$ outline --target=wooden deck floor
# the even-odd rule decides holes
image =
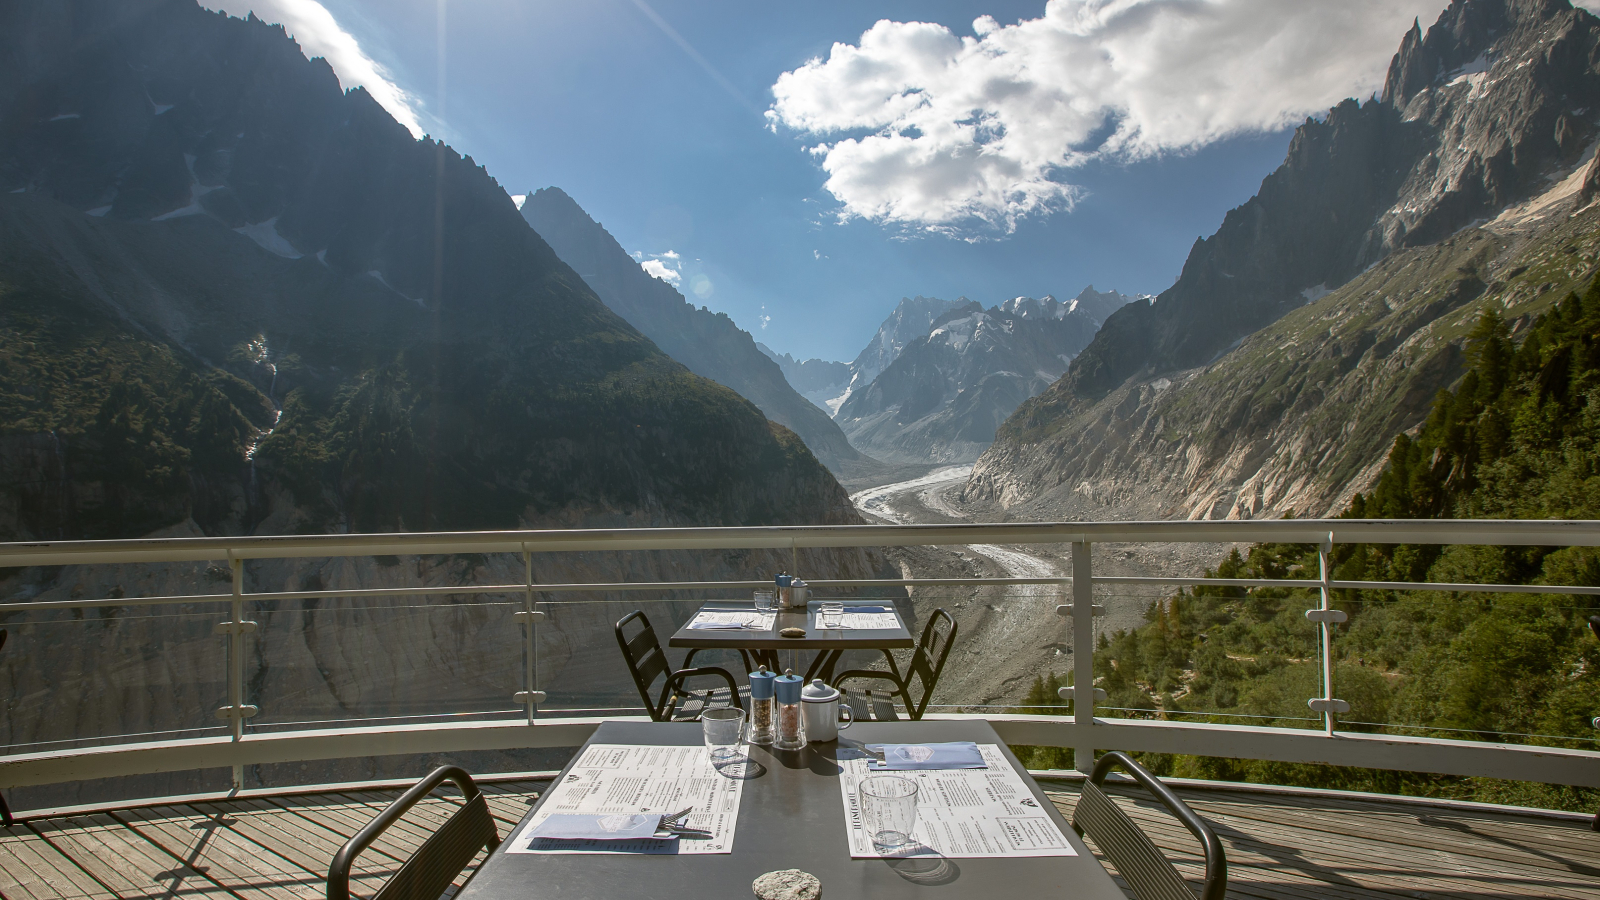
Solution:
[[[1221,835],[1230,860],[1230,897],[1274,900],[1527,897],[1600,899],[1600,835],[1578,822],[1353,800],[1199,790],[1179,792]],[[28,821],[0,831],[0,894],[11,900],[122,900],[202,897],[278,900],[322,898],[326,865],[340,846],[399,792],[368,791],[268,797],[117,810]],[[434,797],[421,805],[366,853],[352,889],[368,897],[449,811],[452,800]],[[1198,886],[1200,863],[1192,838],[1157,805],[1130,796],[1117,799]],[[503,836],[545,786],[539,782],[502,782],[483,785]],[[1046,785],[1053,799],[1069,817],[1077,789],[1066,783]]]

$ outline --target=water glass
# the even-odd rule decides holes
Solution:
[[[819,610],[820,626],[824,629],[838,629],[842,626],[843,608],[842,604],[832,603],[827,603],[820,606]]]
[[[911,835],[916,819],[917,784],[912,780],[896,776],[872,776],[862,780],[858,787],[858,800],[864,829],[878,849],[895,849],[912,841]]]
[[[707,710],[702,714],[703,736],[713,765],[732,761],[739,758],[739,747],[742,742],[746,715],[743,710],[733,707],[720,707]]]
[[[753,600],[754,606],[757,611],[770,611],[774,609],[776,604],[776,591],[769,589],[763,590],[755,590],[753,593]]]

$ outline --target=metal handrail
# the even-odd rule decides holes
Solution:
[[[1249,725],[1097,719],[1093,697],[1084,696],[1070,719],[1042,716],[986,716],[1008,741],[1075,748],[1083,770],[1101,747],[1531,779],[1600,787],[1600,752],[1340,731],[1336,723],[1343,704],[1333,692],[1332,635],[1343,614],[1330,606],[1334,590],[1416,590],[1497,593],[1600,594],[1600,587],[1344,581],[1332,579],[1328,561],[1334,542],[1600,546],[1600,521],[1399,520],[1337,520],[1149,522],[567,530],[155,539],[0,544],[0,567],[227,561],[234,584],[228,594],[0,602],[0,613],[179,604],[230,604],[231,619],[217,626],[228,647],[228,736],[170,741],[146,741],[0,756],[0,787],[197,768],[196,761],[233,766],[237,784],[243,765],[395,752],[571,745],[594,721],[535,714],[546,695],[537,689],[535,628],[552,603],[535,597],[568,592],[587,596],[560,602],[616,602],[596,595],[746,589],[770,583],[752,580],[543,584],[533,582],[532,554],[550,552],[836,548],[935,545],[1071,544],[1071,569],[1057,578],[813,579],[815,588],[954,585],[1035,585],[1069,590],[1072,602],[1057,608],[1073,622],[1075,683],[1093,684],[1094,588],[1128,586],[1192,586],[1317,589],[1321,605],[1307,611],[1321,630],[1322,696],[1310,701],[1325,726],[1321,732]],[[472,596],[514,594],[525,641],[524,689],[514,699],[526,708],[526,720],[261,732],[243,727],[257,711],[244,697],[244,650],[256,623],[244,621],[245,606],[307,599]],[[523,583],[246,592],[243,579],[246,560],[447,553],[522,554],[525,576]],[[1213,543],[1271,541],[1318,545],[1322,571],[1297,579],[1235,579],[1094,575],[1089,545],[1126,542]]]
[[[985,544],[1172,542],[1240,542],[1523,545],[1528,546],[1600,546],[1600,522],[1592,520],[1294,520],[1016,523],[937,525],[884,525],[597,529],[167,538],[85,541],[0,543],[0,567],[416,554],[560,552],[604,550],[789,549]]]

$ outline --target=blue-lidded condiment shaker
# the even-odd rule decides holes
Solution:
[[[761,666],[759,670],[750,674],[751,702],[752,700],[750,742],[759,745],[771,745],[774,739],[774,715],[776,674]]]
[[[784,750],[798,750],[806,747],[806,737],[801,702],[803,680],[790,671],[775,679],[775,705],[776,731],[774,747]]]

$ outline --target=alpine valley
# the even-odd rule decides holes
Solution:
[[[189,0],[79,0],[0,4],[0,540],[592,526],[859,523],[845,492],[798,435],[737,393],[684,367],[611,308],[549,247],[485,169],[436,140],[415,138],[362,89],[344,90],[324,59],[308,59],[280,26],[208,11]],[[252,724],[503,709],[511,703],[522,640],[506,606],[460,597],[438,606],[382,612],[308,604],[259,608],[249,673],[263,713]],[[0,695],[71,700],[10,702],[0,727],[11,746],[138,732],[182,733],[216,727],[221,669],[197,671],[221,649],[205,609],[149,621],[105,606],[76,619],[44,612],[13,623],[0,670]],[[521,582],[523,560],[479,556],[245,563],[250,591]],[[612,654],[573,649],[611,647],[611,606],[555,606],[541,633],[541,681],[555,706],[629,702],[634,690]],[[204,594],[231,576],[223,563],[5,570],[0,587],[13,600]],[[646,580],[761,577],[795,562],[787,551],[721,554],[534,554],[533,578],[547,582]],[[120,786],[88,783],[49,789],[12,802],[43,806],[128,790],[142,797],[197,789],[202,772]],[[855,456],[828,418],[783,390],[759,400],[841,460]],[[803,572],[863,578],[895,573],[874,550],[799,554]],[[293,776],[339,780],[386,771],[395,761],[356,760]],[[689,610],[655,601],[642,604],[666,627]],[[521,757],[481,764],[524,769],[537,761]]]

